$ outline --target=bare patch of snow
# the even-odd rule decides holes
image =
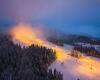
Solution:
[[[75,47],[67,44],[64,44],[63,48],[67,50],[71,50]]]

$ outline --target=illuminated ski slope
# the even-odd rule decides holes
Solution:
[[[63,73],[63,76],[64,80],[78,80],[76,79],[85,80],[100,80],[100,59],[98,59],[91,57],[84,56],[83,58],[79,59],[72,57],[71,56],[66,53],[68,52],[64,53],[66,54],[66,59],[63,60],[65,61],[59,61],[57,60],[48,68],[57,69],[57,71],[59,71]]]

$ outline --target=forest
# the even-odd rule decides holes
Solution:
[[[36,45],[32,44],[31,46],[27,47],[21,47],[20,45],[16,44],[14,44],[10,37],[11,36],[1,35],[0,36],[0,80],[63,80],[63,74],[59,72],[55,69],[54,72],[52,69],[48,70],[48,66],[54,61],[56,60],[56,52],[54,50],[46,48],[46,47]]]

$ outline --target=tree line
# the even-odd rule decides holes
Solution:
[[[88,47],[79,45],[75,45],[74,47],[74,51],[75,50],[79,51],[89,56],[97,57],[100,58],[100,52],[98,51],[93,47]]]
[[[56,56],[55,57],[56,53],[54,50],[46,48],[46,47],[36,45],[32,44],[31,46],[27,47],[25,47],[21,48],[21,46],[17,44],[15,44],[11,41],[9,37],[5,36],[0,36],[0,80],[63,80],[63,76],[61,72],[56,71],[56,68],[53,72],[51,69],[48,71],[48,67],[54,60],[55,62]]]

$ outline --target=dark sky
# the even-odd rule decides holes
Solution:
[[[67,33],[78,34],[90,35],[95,37],[99,37],[100,39],[100,0],[0,0],[0,27],[4,28],[8,28],[10,26],[14,25],[15,23],[26,22],[31,22],[29,23],[34,24],[39,25],[37,24],[43,25],[47,27],[54,28],[56,28],[63,31]]]

